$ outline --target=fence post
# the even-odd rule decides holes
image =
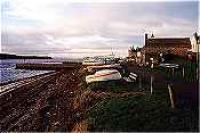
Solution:
[[[172,89],[169,83],[168,86],[169,93],[171,105],[172,108],[175,108],[175,106],[173,94]]]
[[[175,68],[173,66],[172,71],[172,76],[176,75],[175,74]]]
[[[153,76],[151,74],[151,96],[153,92]]]
[[[139,87],[141,90],[142,86],[142,78],[143,77],[139,76]]]
[[[185,76],[185,72],[184,65],[182,69],[182,75],[184,79]]]

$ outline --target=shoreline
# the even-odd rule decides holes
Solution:
[[[75,68],[74,70],[66,70],[56,71],[56,74],[51,76],[47,76],[36,81],[31,83],[25,84],[16,88],[12,91],[7,92],[0,96],[0,103],[2,115],[0,117],[1,120],[4,120],[3,124],[1,125],[2,131],[44,131],[47,127],[41,123],[46,121],[46,113],[51,113],[50,108],[56,115],[55,117],[51,117],[54,122],[50,124],[59,123],[59,125],[54,125],[51,129],[57,131],[64,126],[66,131],[70,131],[73,124],[74,126],[74,121],[69,121],[66,119],[72,119],[73,109],[72,104],[73,100],[77,95],[74,93],[79,89],[78,84],[80,83],[80,79],[79,69]],[[64,125],[68,122],[72,123],[70,124]],[[55,107],[54,102],[56,102],[56,110]],[[4,117],[11,115],[13,117]],[[31,125],[29,122],[31,119]],[[24,129],[18,129],[22,127]],[[11,122],[13,124],[8,124]]]
[[[56,72],[57,71],[53,72],[49,72],[36,75],[35,75],[28,77],[16,79],[17,80],[8,81],[0,83],[0,86],[8,85],[14,83],[23,81],[28,80],[32,78],[42,77],[40,76],[42,76],[51,74]]]
[[[0,92],[0,96],[4,96],[3,95],[8,93],[8,94],[18,90],[18,89],[22,89],[21,88],[29,86],[31,84],[32,84],[36,83],[41,80],[42,82],[44,79],[44,82],[49,81],[47,80],[52,78],[57,74],[59,73],[57,72],[50,72],[48,73],[43,74],[32,76],[33,77],[28,77],[24,79],[20,79],[16,81],[11,82],[13,83],[4,84],[6,85],[1,85]],[[42,84],[38,84],[39,86],[44,83],[40,83]]]
[[[35,77],[53,73],[54,72],[59,71],[63,69],[72,69],[77,66],[78,68],[78,64],[80,67],[81,63],[79,62],[70,62],[67,61],[63,62],[59,63],[61,64],[56,63],[58,64],[52,63],[54,64],[49,64],[33,63],[16,63],[15,65],[15,69],[29,70],[31,71],[33,70],[48,71],[46,72],[37,73],[32,75],[31,74],[25,77],[23,77],[23,76],[17,79],[13,80],[12,79],[10,80],[5,81],[1,82],[0,81],[0,86],[7,85],[12,83],[17,82],[24,80],[26,80],[30,78],[34,78]],[[16,60],[15,58],[14,60]]]

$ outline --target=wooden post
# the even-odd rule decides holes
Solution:
[[[185,72],[184,65],[182,69],[182,75],[184,79],[185,76]]]
[[[172,76],[174,76],[174,74],[175,68],[172,68]]]
[[[143,77],[139,76],[139,87],[141,90],[142,86],[142,78]]]
[[[199,80],[199,64],[200,66],[199,61],[199,52],[200,52],[198,47],[198,52],[196,54],[197,58],[196,56],[196,62],[195,60],[196,65],[195,63],[196,69],[196,80],[200,81]],[[198,46],[199,48],[199,45]]]
[[[151,68],[153,69],[154,68],[153,59],[152,62]]]
[[[174,108],[175,108],[175,106],[173,94],[170,84],[168,84],[169,95],[170,97],[171,107]]]
[[[153,92],[153,76],[151,76],[151,96]]]
[[[199,77],[199,68],[198,67],[200,66],[197,66],[196,71],[196,78],[198,81]]]

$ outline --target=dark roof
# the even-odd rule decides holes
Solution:
[[[191,43],[189,38],[148,38],[146,42],[145,47],[151,46],[152,47],[184,47],[189,48],[191,47]]]

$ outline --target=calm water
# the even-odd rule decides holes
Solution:
[[[71,61],[73,60],[65,59],[24,59],[11,59],[7,60],[0,60],[0,83],[3,83],[16,80],[18,79],[22,79],[28,77],[29,77],[46,73],[51,72],[53,71],[37,70],[31,70],[15,69],[16,62],[17,63],[34,63],[51,64],[62,64],[63,61]],[[76,61],[78,60],[74,60],[72,61]]]

